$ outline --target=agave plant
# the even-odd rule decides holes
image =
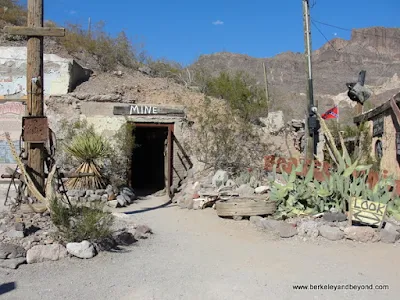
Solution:
[[[65,151],[81,163],[80,164],[75,173],[91,173],[94,175],[87,177],[87,176],[68,179],[67,184],[68,188],[73,189],[99,189],[105,187],[105,182],[101,172],[102,161],[109,153],[109,146],[106,140],[102,137],[94,132],[94,131],[91,127],[73,138],[70,145],[64,145]]]

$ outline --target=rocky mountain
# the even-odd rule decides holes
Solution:
[[[351,40],[334,39],[312,53],[314,88],[315,97],[318,102],[319,111],[323,112],[338,103],[341,110],[341,120],[351,122],[354,111],[351,107],[355,104],[347,98],[346,83],[356,81],[360,70],[367,70],[366,85],[372,89],[373,94],[365,105],[364,110],[367,110],[385,101],[396,91],[400,90],[400,28],[394,28],[372,27],[373,28],[357,29],[352,31]],[[264,77],[262,62],[266,62],[272,110],[283,110],[287,119],[304,117],[307,101],[305,96],[306,88],[305,57],[303,53],[285,52],[270,58],[254,58],[247,55],[222,52],[209,55],[203,55],[190,67],[195,68],[201,67],[216,76],[220,71],[232,72],[243,71],[255,77],[261,86],[263,85]]]

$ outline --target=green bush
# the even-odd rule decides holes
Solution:
[[[27,13],[26,9],[19,4],[19,1],[15,0],[0,0],[0,19],[3,20],[8,23],[18,26],[22,26],[26,25],[27,19]]]
[[[112,214],[104,212],[100,206],[93,204],[89,207],[76,205],[67,206],[55,198],[51,203],[50,210],[51,208],[51,219],[53,223],[58,229],[60,237],[64,242],[80,242],[84,240],[95,241],[110,237],[112,233],[111,228],[114,220]]]
[[[264,90],[258,87],[250,77],[242,72],[239,72],[232,76],[227,73],[223,72],[217,77],[208,79],[205,90],[206,94],[217,98],[221,98],[226,100],[230,108],[245,120],[248,121],[266,114],[268,109],[266,96]]]

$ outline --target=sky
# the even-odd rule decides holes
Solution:
[[[45,0],[45,20],[52,20],[62,26],[66,23],[79,23],[87,27],[89,16],[93,23],[104,21],[106,31],[115,36],[120,30],[125,30],[131,40],[135,43],[143,43],[147,53],[154,58],[164,58],[177,61],[184,65],[194,63],[200,55],[224,51],[249,55],[257,58],[270,57],[286,51],[304,52],[302,0],[282,0],[278,1],[258,0],[239,1],[235,0],[146,0],[142,1],[122,0],[107,1],[103,0]],[[398,15],[400,8],[400,0],[367,1],[363,0],[310,0],[311,9],[310,13],[313,20],[349,29],[375,26],[400,27]],[[349,39],[351,32],[316,23],[323,36],[313,24],[312,29],[312,49],[317,49],[326,43],[326,39],[340,38]]]

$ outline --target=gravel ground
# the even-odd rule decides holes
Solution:
[[[173,205],[150,210],[145,209],[158,206],[164,202],[162,198],[144,199],[124,210],[134,212],[130,215],[137,223],[149,225],[154,230],[154,235],[118,253],[103,253],[90,260],[68,259],[61,261],[22,266],[14,271],[0,271],[0,283],[15,283],[15,289],[4,294],[0,293],[1,299],[52,299],[138,299],[142,300],[161,299],[169,300],[184,299],[373,299],[397,299],[400,289],[398,284],[400,268],[397,259],[400,245],[374,244],[360,244],[348,241],[334,242],[319,240],[311,242],[299,239],[279,240],[264,232],[259,231],[247,221],[225,220],[217,217],[212,209],[201,211],[187,211]],[[296,291],[292,289],[295,284],[307,285],[312,284],[389,284],[389,290],[336,291],[330,290],[310,290]]]

